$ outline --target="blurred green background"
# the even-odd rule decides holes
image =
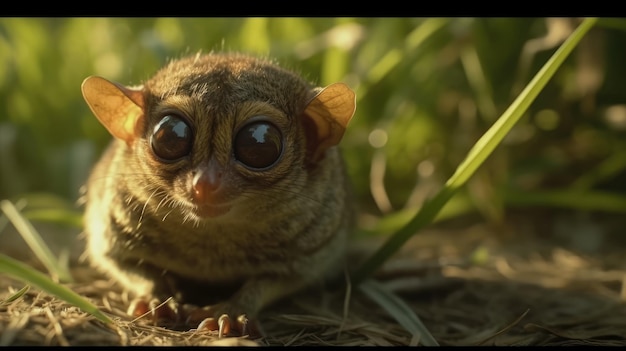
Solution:
[[[100,75],[127,85],[141,84],[169,59],[202,51],[220,50],[239,51],[270,56],[322,86],[342,80],[357,92],[357,111],[342,144],[363,216],[360,222],[362,229],[372,229],[386,214],[401,213],[404,208],[410,213],[445,183],[477,139],[487,130],[579,23],[578,19],[559,18],[0,18],[0,199],[17,200],[30,194],[51,194],[50,207],[65,203],[72,209],[90,169],[111,138],[85,105],[80,90],[81,81],[89,75]],[[553,78],[517,126],[448,208],[450,217],[469,210],[490,221],[502,221],[507,207],[517,206],[579,208],[587,211],[626,212],[626,27],[626,19],[604,18],[591,30]]]

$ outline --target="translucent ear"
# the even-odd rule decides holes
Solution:
[[[356,102],[355,93],[346,85],[342,83],[334,83],[324,88],[315,95],[308,104],[305,110],[305,126],[307,137],[307,150],[310,158],[310,162],[315,163],[322,159],[324,154],[327,149],[339,143],[343,136],[346,128],[356,109]]]
[[[138,136],[138,122],[143,118],[144,112],[143,87],[128,87],[97,76],[90,76],[84,80],[81,86],[82,93],[85,100],[92,111],[98,119],[114,137],[125,141],[130,145]]]

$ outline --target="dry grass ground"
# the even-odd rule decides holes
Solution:
[[[552,218],[548,224],[522,217],[510,222],[509,230],[477,224],[456,228],[441,228],[427,230],[414,238],[405,246],[402,253],[388,264],[378,279],[404,299],[422,321],[440,345],[569,345],[626,346],[626,309],[624,286],[626,274],[625,248],[616,231],[604,230],[601,245],[593,246],[588,239],[595,232],[580,230],[582,221],[572,228],[566,238],[557,235],[563,223],[574,223],[570,216],[562,221]],[[1,303],[25,284],[0,275],[0,345],[322,345],[413,345],[419,343],[419,336],[412,336],[386,312],[356,288],[346,297],[346,289],[331,291],[313,289],[271,307],[260,317],[265,335],[259,338],[227,338],[219,340],[209,332],[197,332],[189,325],[181,331],[152,325],[146,321],[133,321],[124,314],[130,298],[114,284],[79,265],[73,270],[78,282],[70,285],[76,292],[90,299],[104,311],[116,319],[116,326],[109,328],[89,315],[66,303],[33,288],[15,302]],[[606,223],[620,224],[621,219],[602,221],[600,227],[607,228]],[[377,244],[362,241],[362,245],[371,249]],[[586,225],[597,224],[595,220],[585,219]]]

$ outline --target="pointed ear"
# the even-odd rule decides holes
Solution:
[[[125,141],[130,145],[138,136],[138,122],[144,117],[144,110],[143,87],[130,88],[120,84],[112,82],[101,77],[94,76],[90,76],[83,81],[81,88],[83,96],[92,111],[98,119],[114,137]]]
[[[304,124],[307,137],[307,152],[309,156],[309,161],[315,163],[322,159],[325,151],[340,142],[347,126],[355,111],[356,107],[355,93],[346,85],[342,83],[335,83],[324,88],[315,95],[308,104],[304,112]]]

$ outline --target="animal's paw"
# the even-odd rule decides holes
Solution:
[[[261,336],[261,330],[257,321],[249,319],[245,313],[232,311],[238,311],[239,309],[229,308],[229,304],[219,304],[212,306],[202,308],[190,305],[180,305],[172,300],[161,302],[156,299],[137,298],[130,303],[127,314],[137,319],[142,318],[146,318],[156,325],[161,325],[180,326],[181,323],[189,327],[196,326],[196,330],[217,332],[219,338],[227,336],[245,336],[256,337]]]
[[[228,335],[239,336],[249,335],[250,323],[246,315],[244,314],[240,315],[234,320],[226,314],[222,314],[219,318],[209,317],[205,318],[198,326],[197,329],[203,331],[201,330],[218,331],[218,339]]]
[[[223,305],[217,305],[206,308],[196,308],[188,313],[186,320],[188,324],[197,324],[197,331],[217,331],[219,339],[225,336],[244,336],[257,337],[262,334],[256,319],[249,319],[245,313],[226,313]]]
[[[181,319],[181,317],[178,304],[172,300],[168,300],[163,303],[156,299],[138,298],[132,300],[127,311],[127,314],[136,319],[143,318],[148,318],[154,325],[169,324],[177,324]]]

